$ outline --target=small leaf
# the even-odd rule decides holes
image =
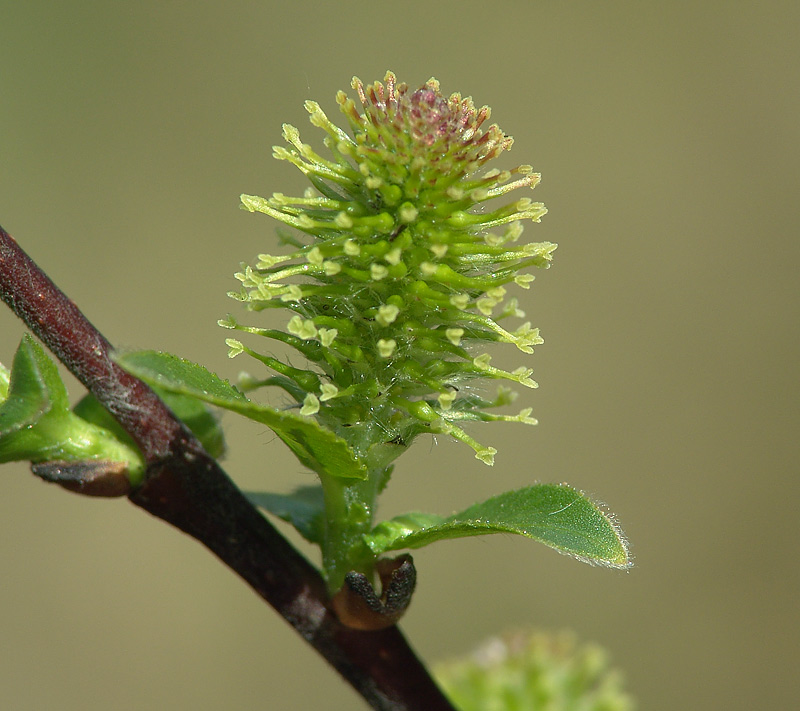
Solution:
[[[7,398],[10,379],[10,371],[0,362],[0,404]]]
[[[302,486],[290,494],[277,494],[261,492],[245,492],[248,499],[255,505],[293,525],[304,538],[310,542],[318,544],[322,543],[324,532],[324,503],[322,486]]]
[[[285,411],[277,410],[251,401],[237,389],[202,366],[166,353],[151,351],[139,351],[115,356],[119,365],[129,372],[145,381],[169,391],[192,397],[222,408],[230,410],[268,426],[285,442],[303,465],[319,474],[345,478],[365,479],[367,475],[366,469],[345,441],[329,430],[322,427],[314,420]]]
[[[14,357],[6,398],[0,401],[0,462],[28,460],[35,463],[56,462],[86,462],[85,470],[99,466],[98,461],[104,460],[106,469],[114,469],[126,478],[133,487],[140,481],[143,471],[143,462],[135,447],[114,436],[112,432],[87,421],[70,411],[67,393],[55,363],[29,334],[25,334]]]
[[[59,376],[56,366],[29,334],[25,334],[14,357],[9,382],[7,396],[0,407],[0,436],[5,436],[30,426],[52,409],[59,410],[68,410],[68,402],[66,390]]]
[[[364,539],[376,556],[391,550],[422,547],[439,540],[494,533],[516,533],[533,539],[586,562],[616,568],[627,568],[631,565],[626,542],[619,528],[612,518],[580,492],[566,485],[541,484],[498,495],[447,518],[424,513],[411,513],[378,524]]]

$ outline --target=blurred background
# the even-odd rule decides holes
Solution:
[[[336,117],[335,93],[356,75],[369,82],[390,70],[412,86],[436,75],[444,92],[459,91],[493,107],[493,119],[517,140],[503,166],[530,162],[544,177],[535,194],[551,212],[524,236],[559,243],[553,266],[520,298],[547,341],[529,361],[541,386],[517,401],[533,407],[540,426],[485,425],[478,438],[500,449],[494,469],[483,466],[463,444],[422,441],[402,460],[384,500],[386,517],[414,508],[448,514],[480,498],[537,481],[566,481],[608,504],[633,542],[636,566],[628,573],[592,568],[521,538],[496,536],[445,543],[414,553],[421,583],[403,627],[420,654],[430,662],[466,651],[487,636],[514,626],[571,630],[608,648],[643,709],[789,709],[798,705],[798,400],[799,48],[797,2],[450,2],[170,1],[50,3],[30,0],[0,5],[0,222],[115,345],[170,350],[233,378],[244,363],[228,361],[218,318],[238,308],[226,295],[240,262],[277,247],[270,219],[238,210],[238,194],[296,193],[305,186],[298,170],[270,158],[285,121],[316,139],[301,102],[311,97]],[[360,709],[363,702],[252,592],[198,544],[121,500],[89,500],[40,482],[21,464],[0,471],[0,708],[12,710]],[[267,429],[225,415],[231,451],[224,466],[241,486],[282,492],[312,480]],[[6,308],[0,310],[0,360],[9,364],[23,329]]]

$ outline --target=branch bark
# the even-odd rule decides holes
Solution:
[[[374,709],[384,711],[455,711],[442,694],[397,627],[367,633],[343,626],[333,612],[321,576],[246,499],[217,463],[149,387],[120,368],[111,359],[114,348],[0,226],[0,296],[130,434],[143,453],[147,466],[145,483],[129,495],[131,502],[185,532],[207,547],[256,591],[363,696]]]

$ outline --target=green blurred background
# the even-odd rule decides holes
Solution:
[[[446,514],[479,498],[538,480],[567,482],[607,502],[633,542],[637,565],[629,574],[591,568],[522,539],[499,536],[440,544],[415,554],[421,582],[404,629],[422,656],[430,661],[464,651],[488,635],[514,625],[571,630],[607,646],[647,711],[789,709],[798,705],[797,441],[798,414],[798,92],[800,4],[793,2],[308,2],[5,2],[0,7],[0,222],[116,345],[170,350],[232,377],[243,363],[229,363],[217,319],[237,306],[225,296],[240,261],[276,248],[271,220],[237,210],[238,194],[295,193],[304,186],[298,171],[269,157],[285,120],[314,136],[301,102],[313,97],[334,117],[336,89],[347,87],[353,73],[370,82],[391,69],[412,86],[436,75],[445,92],[459,91],[493,107],[493,118],[517,140],[504,165],[531,163],[544,177],[535,194],[551,211],[526,237],[560,243],[553,266],[523,296],[524,307],[547,341],[529,361],[542,387],[521,397],[542,423],[536,429],[487,424],[479,438],[501,450],[493,470],[477,462],[466,447],[447,441],[419,443],[401,462],[385,501],[386,516],[417,507]],[[38,481],[20,464],[0,471],[0,708],[12,710],[359,709],[362,703],[271,610],[199,545],[122,501],[87,500]],[[310,479],[269,431],[226,415],[224,422],[232,448],[225,467],[242,486],[283,491]],[[5,308],[0,311],[0,359],[9,363],[22,329]]]

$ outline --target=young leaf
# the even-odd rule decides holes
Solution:
[[[631,564],[625,539],[613,519],[580,492],[566,485],[540,484],[498,495],[447,518],[430,514],[412,513],[379,523],[365,538],[365,542],[376,555],[393,550],[422,547],[438,540],[494,533],[516,533],[533,539],[586,562],[617,568],[628,568]]]
[[[366,469],[345,441],[332,432],[320,426],[315,420],[285,411],[280,411],[251,401],[238,390],[202,366],[166,353],[151,351],[139,351],[116,356],[118,364],[129,372],[147,382],[169,391],[192,397],[222,408],[232,411],[268,426],[286,443],[301,463],[319,474],[347,478],[365,479],[367,475]]]
[[[10,371],[0,362],[0,404],[7,397],[9,384],[10,380]]]
[[[6,398],[0,406],[0,436],[5,436],[31,426],[50,410],[68,410],[67,393],[54,364],[29,334],[25,334],[14,357]]]
[[[70,411],[67,393],[56,366],[43,349],[30,335],[25,334],[14,357],[5,398],[0,403],[0,462],[28,460],[35,463],[65,461],[70,462],[103,461],[121,464],[126,477],[135,486],[143,473],[143,463],[135,448],[119,440],[108,430],[86,421]]]
[[[323,519],[324,503],[322,487],[317,485],[300,487],[290,494],[278,494],[259,492],[244,492],[252,504],[269,512],[294,526],[303,537],[310,542],[318,544],[322,542],[324,521]]]

